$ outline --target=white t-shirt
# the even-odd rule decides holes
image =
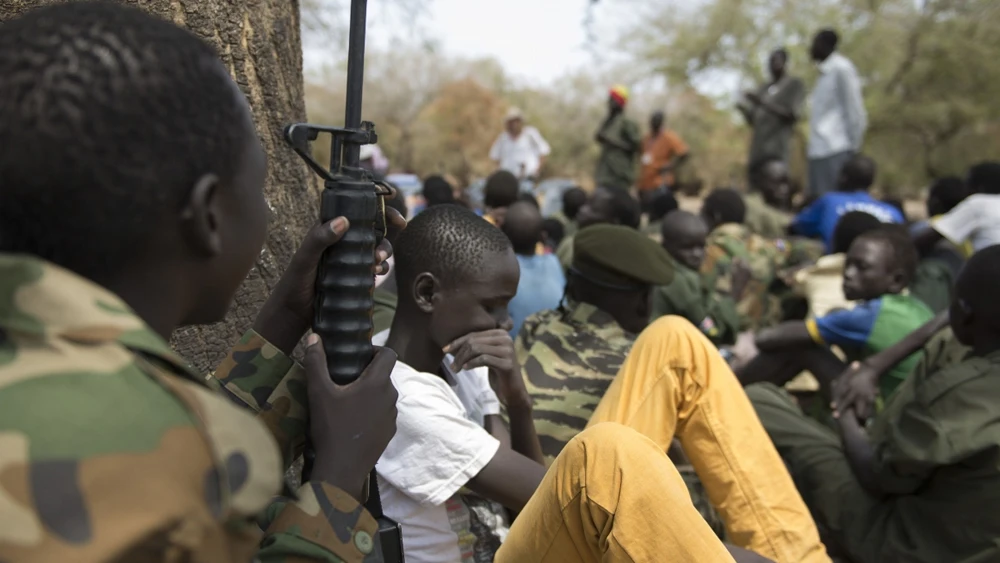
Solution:
[[[974,194],[966,199],[948,213],[934,220],[932,227],[946,239],[956,245],[962,245],[968,240],[971,244],[975,253],[989,246],[1000,244],[1000,195],[984,194]]]
[[[493,145],[490,151],[490,158],[498,163],[499,167],[512,173],[519,178],[536,177],[540,167],[540,158],[549,155],[551,150],[549,145],[535,127],[525,126],[517,138],[513,138],[506,130],[502,132]]]
[[[485,416],[500,414],[500,403],[489,384],[487,368],[468,370],[454,374],[455,387],[437,375],[418,371],[403,362],[397,362],[392,374],[392,381],[399,394],[397,405],[397,431],[376,466],[383,509],[386,515],[402,525],[405,557],[408,563],[490,563],[509,529],[506,511],[497,503],[478,497],[463,487],[475,476],[492,460],[501,444],[484,429]],[[383,331],[373,338],[374,345],[385,345],[389,331]],[[450,364],[450,355],[444,360]]]

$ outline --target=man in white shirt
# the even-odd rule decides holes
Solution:
[[[809,175],[808,194],[818,197],[835,188],[840,169],[852,155],[860,150],[867,125],[867,115],[862,97],[860,77],[853,63],[836,51],[839,39],[837,33],[831,29],[824,29],[816,35],[811,47],[811,56],[817,63],[821,74],[814,87],[811,98],[810,132],[808,145]]]
[[[497,163],[499,169],[508,171],[515,175],[520,181],[535,181],[546,158],[551,153],[551,148],[536,128],[529,126],[525,126],[523,116],[520,110],[512,107],[508,112],[505,121],[505,129],[495,141],[490,151],[490,158]]]
[[[932,220],[930,224],[931,228],[915,233],[915,242],[922,253],[926,253],[938,242],[944,239],[959,247],[971,246],[972,252],[977,252],[987,247],[1000,244],[1000,162],[984,162],[974,166],[969,170],[966,184],[971,195],[948,212]]]

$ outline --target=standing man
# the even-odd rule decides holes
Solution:
[[[675,174],[676,168],[689,158],[689,148],[675,132],[664,128],[665,116],[663,111],[657,111],[652,114],[650,121],[650,133],[643,141],[643,153],[641,161],[641,169],[638,184],[640,202],[645,213],[649,213],[654,199],[662,192],[660,188],[672,189],[675,183]]]
[[[595,176],[596,185],[600,187],[615,188],[628,191],[636,181],[636,159],[642,148],[642,140],[639,125],[624,115],[624,110],[629,97],[629,90],[624,86],[618,85],[611,89],[608,102],[608,113],[595,138],[602,147]]]
[[[759,167],[770,160],[779,160],[787,164],[789,157],[789,149],[795,123],[799,118],[805,91],[803,83],[800,79],[788,75],[786,71],[788,56],[786,49],[777,49],[769,57],[769,67],[771,81],[760,86],[758,90],[745,93],[743,101],[737,106],[753,131],[748,162],[748,168],[751,174]]]
[[[833,189],[836,185],[840,169],[852,155],[860,150],[867,125],[867,116],[862,96],[860,79],[853,63],[836,51],[839,39],[837,33],[831,29],[824,29],[815,36],[811,49],[811,56],[817,63],[821,74],[812,93],[809,144],[808,148],[809,168],[809,194],[818,197]]]
[[[490,151],[490,158],[497,163],[499,169],[508,171],[516,176],[522,185],[533,185],[546,158],[551,153],[551,148],[536,128],[524,124],[523,113],[517,108],[512,108],[508,111],[505,121],[505,129],[495,141]]]

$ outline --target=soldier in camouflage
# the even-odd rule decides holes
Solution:
[[[739,193],[731,189],[718,189],[711,193],[703,203],[702,214],[710,229],[706,250],[706,255],[701,271],[705,284],[723,295],[732,295],[735,286],[734,277],[739,270],[732,265],[738,261],[745,263],[751,270],[742,295],[736,298],[741,331],[752,330],[772,326],[782,320],[781,300],[771,290],[778,277],[778,272],[788,265],[792,249],[785,239],[770,240],[752,233],[744,223],[746,207]]]
[[[10,562],[205,561],[234,563],[359,562],[375,553],[375,521],[361,506],[368,472],[394,433],[395,393],[389,377],[396,355],[381,350],[357,384],[343,389],[330,382],[322,349],[311,336],[303,368],[289,358],[311,319],[312,282],[319,258],[348,228],[343,218],[312,229],[250,330],[211,377],[198,374],[168,346],[167,339],[177,326],[219,321],[260,253],[266,232],[265,159],[245,100],[210,47],[184,30],[139,10],[112,4],[73,3],[39,8],[0,27],[0,213],[0,493],[0,560]],[[301,451],[307,426],[318,449],[312,480],[271,510],[262,537],[259,519],[281,489],[283,469]]]
[[[558,309],[540,312],[527,318],[515,342],[516,354],[521,365],[526,387],[532,398],[535,427],[547,462],[551,463],[569,441],[586,427],[593,412],[625,360],[637,336],[649,322],[652,285],[668,285],[674,275],[672,261],[663,248],[632,228],[609,225],[596,225],[581,230],[574,239],[573,265],[570,270],[565,301]],[[689,466],[678,466],[698,509],[721,538],[725,530],[717,514],[708,502],[697,476]]]

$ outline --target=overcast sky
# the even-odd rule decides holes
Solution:
[[[448,54],[466,57],[491,56],[499,60],[508,72],[525,83],[536,84],[549,82],[553,78],[576,68],[594,63],[600,41],[588,39],[602,36],[604,44],[610,44],[623,26],[623,20],[606,0],[590,9],[590,0],[428,0],[417,22],[421,36]],[[386,0],[369,0],[369,45],[385,48],[396,38],[415,37],[410,24],[397,9],[386,9]],[[305,50],[306,68],[314,68],[325,58],[328,46],[320,47],[313,46]],[[588,25],[587,20],[591,15],[592,23]]]

